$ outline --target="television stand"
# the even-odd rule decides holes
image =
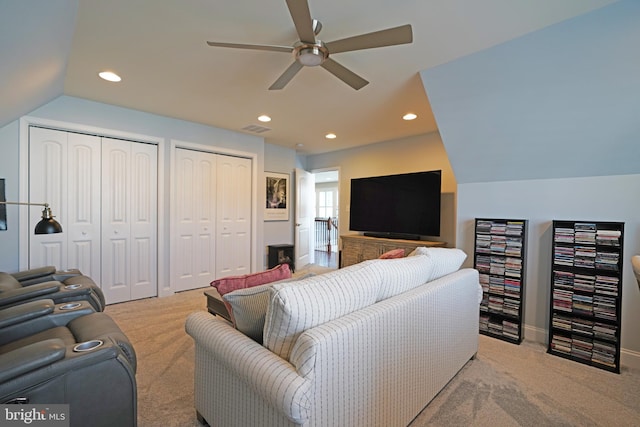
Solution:
[[[420,235],[412,234],[397,233],[385,232],[364,232],[363,235],[367,237],[381,238],[392,239],[409,240],[420,241]]]
[[[367,260],[377,258],[384,253],[391,250],[400,248],[405,250],[405,255],[407,255],[417,247],[445,247],[447,242],[437,242],[433,241],[381,238],[359,235],[341,235],[341,268]]]

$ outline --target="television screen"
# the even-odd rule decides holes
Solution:
[[[421,236],[440,236],[441,170],[432,171],[352,179],[351,184],[350,217],[350,230],[357,231],[363,231],[367,235],[382,237],[417,239]]]

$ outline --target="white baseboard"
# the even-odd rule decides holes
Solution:
[[[627,349],[621,348],[620,359],[621,366],[631,369],[640,370],[640,352],[635,351]]]
[[[542,344],[546,346],[547,344],[547,331],[544,329],[524,324],[524,338],[528,341],[530,341]]]
[[[640,352],[623,348],[621,348],[620,355],[620,361],[621,367],[628,368],[636,370],[640,370]],[[542,344],[546,346],[548,342],[548,337],[547,330],[529,325],[524,325],[524,338],[528,341]]]

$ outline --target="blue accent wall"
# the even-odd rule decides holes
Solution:
[[[546,28],[514,40],[421,72],[421,76],[458,184],[477,182],[637,174],[640,169],[640,1],[626,0]]]

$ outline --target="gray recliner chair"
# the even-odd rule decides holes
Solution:
[[[52,300],[42,299],[0,310],[0,403],[51,404],[69,404],[70,426],[137,426],[137,392],[135,376],[137,362],[135,352],[127,337],[107,314],[95,311],[88,301],[78,301],[56,304]]]
[[[55,267],[50,266],[32,269],[10,274],[0,271],[0,309],[42,298],[52,299],[56,303],[60,303],[84,300],[89,302],[96,311],[103,311],[105,306],[105,298],[101,290],[90,277],[81,274],[78,270],[62,271],[56,271]]]

